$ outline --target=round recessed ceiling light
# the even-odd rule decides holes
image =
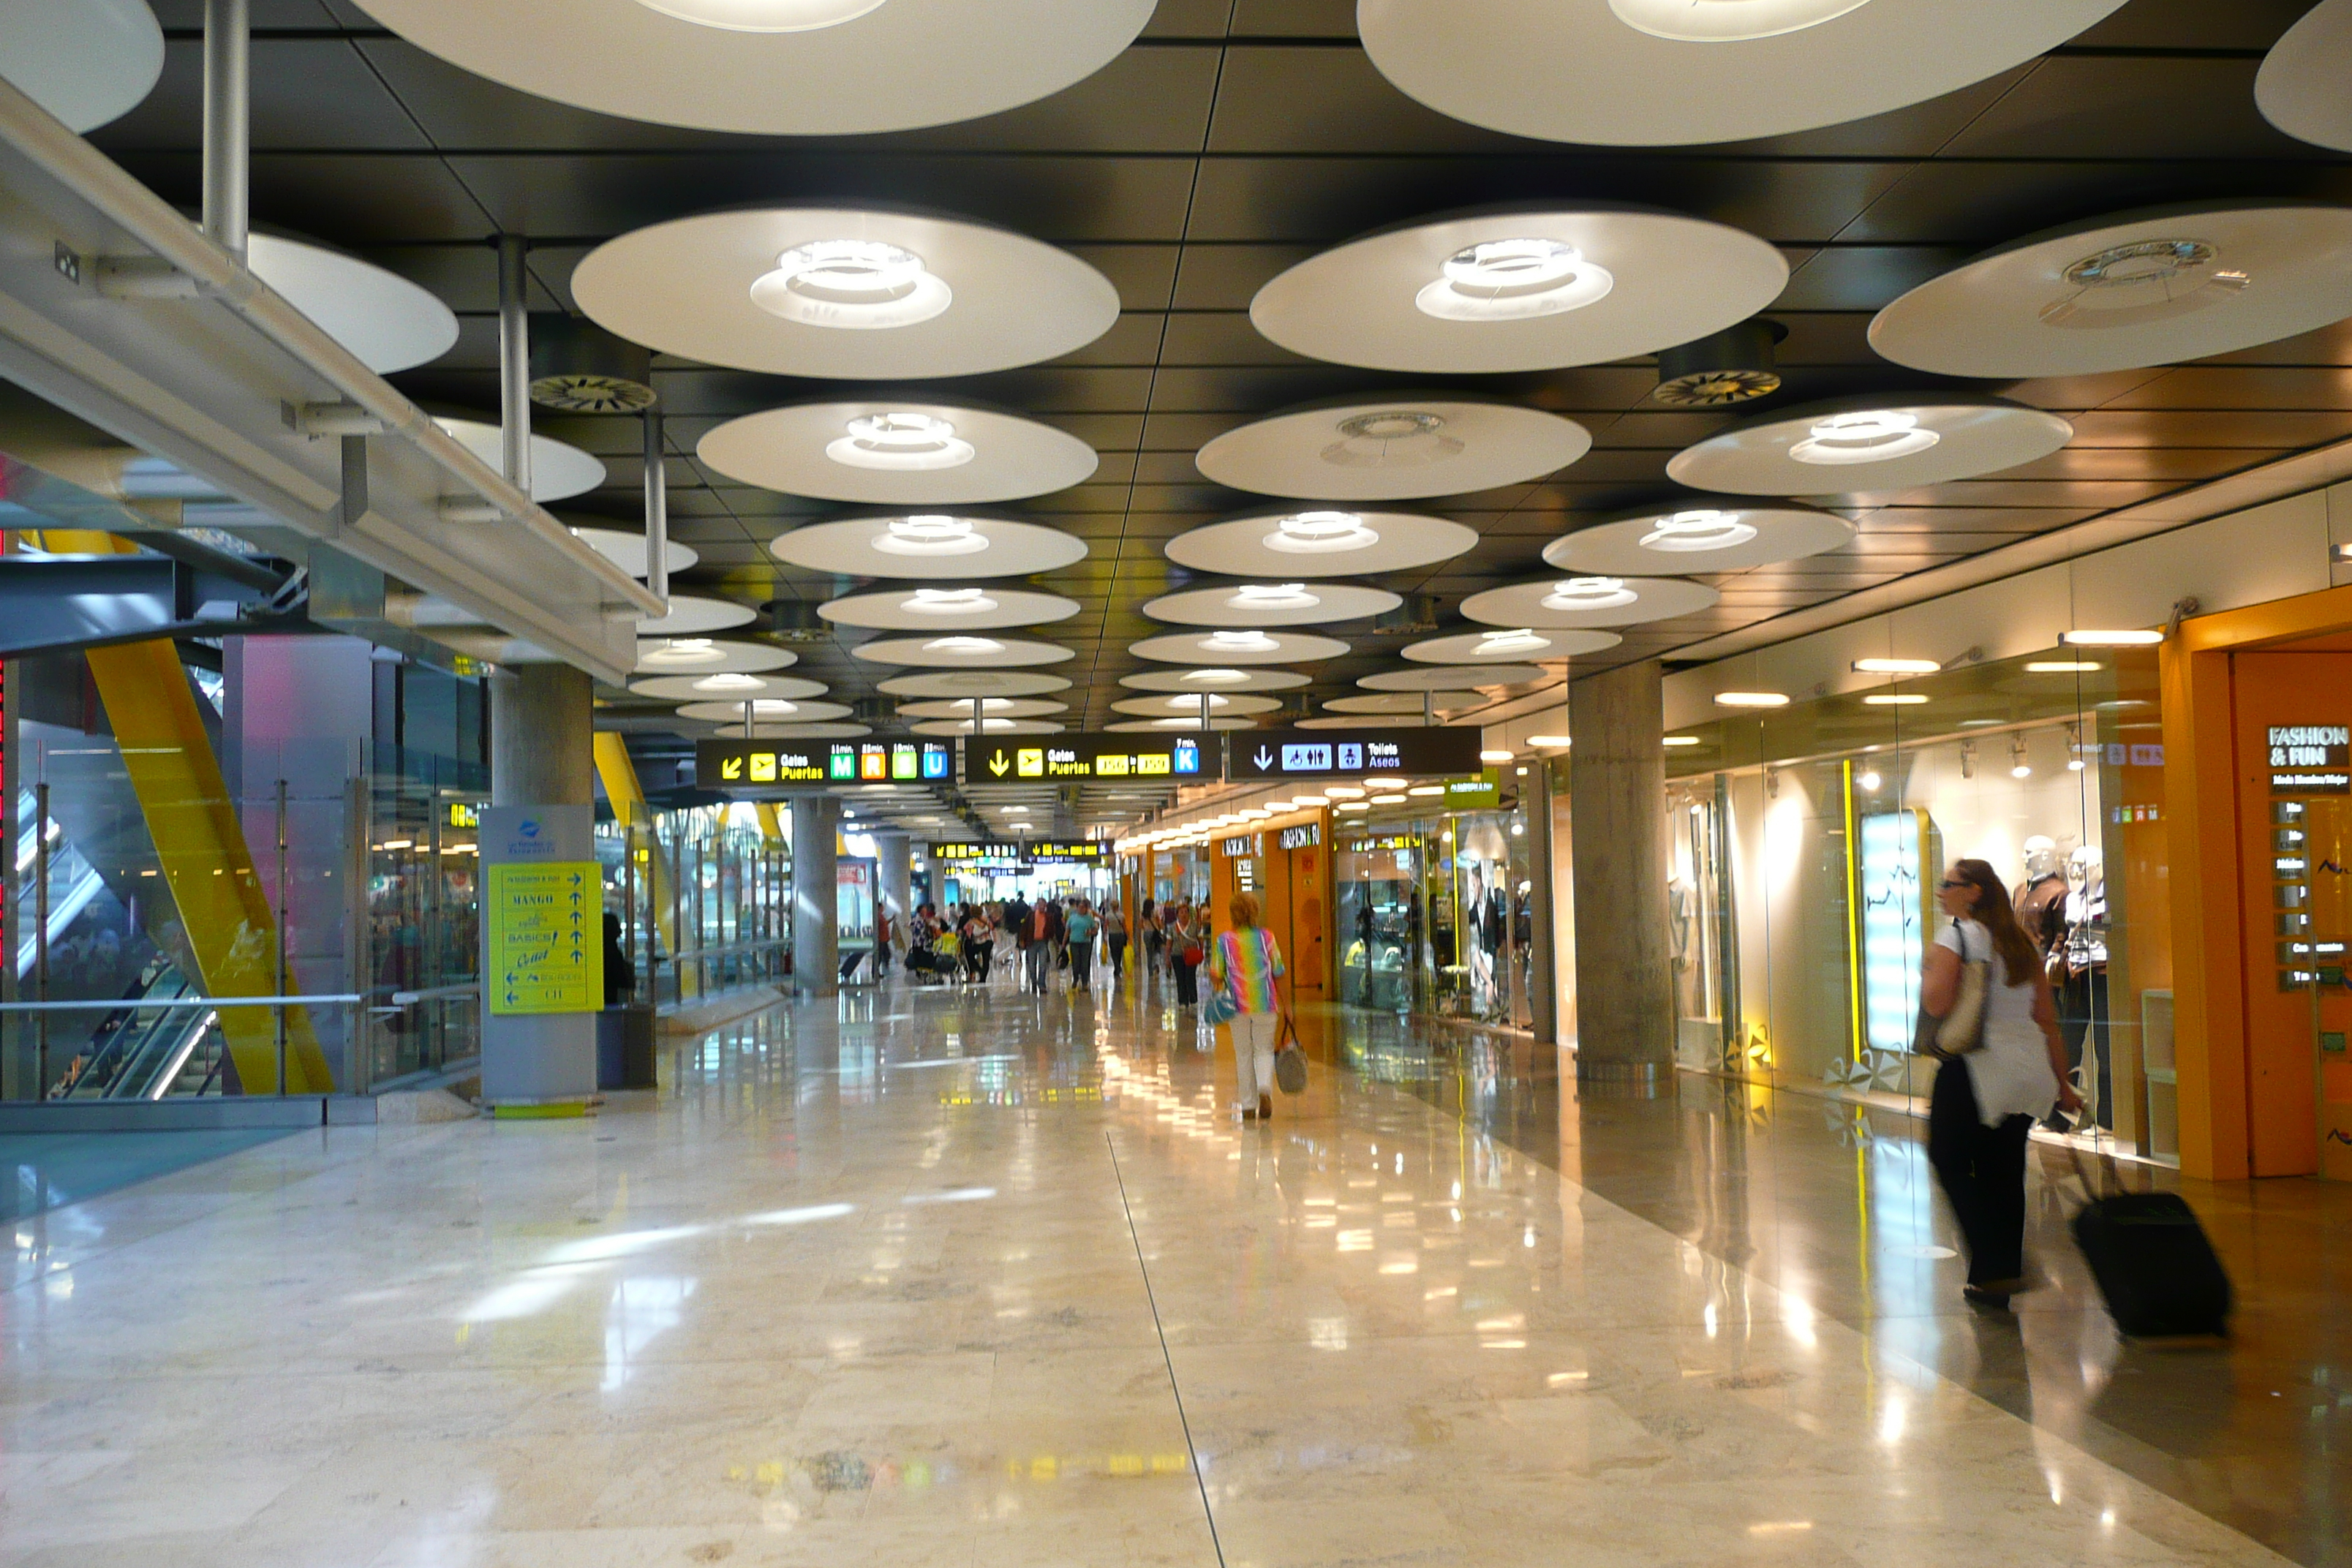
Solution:
[[[1321,600],[1302,583],[1277,584],[1247,584],[1236,587],[1224,601],[1227,606],[1235,609],[1290,609],[1317,607]]]
[[[761,644],[719,641],[706,637],[675,637],[642,640],[638,645],[635,670],[642,674],[728,671],[753,673],[787,668],[797,662],[797,656],[789,650]]]
[[[933,640],[944,640],[937,634],[1019,626],[1063,619],[1078,613],[1080,606],[1075,600],[1030,590],[963,587],[884,591],[846,596],[821,605],[818,614],[835,624],[882,629],[934,631]],[[959,662],[945,650],[933,650],[940,663]]]
[[[858,518],[813,524],[782,534],[770,543],[771,554],[792,564],[824,574],[879,577],[1001,578],[1057,570],[1086,558],[1087,542],[1055,529],[1003,519],[938,513],[917,513],[898,516]]]
[[[1658,621],[1712,608],[1720,602],[1720,595],[1710,586],[1683,579],[1612,575],[1546,580],[1491,589],[1467,597],[1461,605],[1463,615],[1473,621],[1509,628],[1553,629],[1606,628]]]
[[[1152,619],[1201,626],[1254,628],[1333,623],[1382,614],[1402,604],[1400,595],[1349,584],[1319,584],[1311,588],[1300,581],[1192,588],[1147,602],[1142,612]]]
[[[1737,571],[1831,551],[1852,542],[1855,525],[1835,514],[1786,503],[1709,509],[1651,509],[1588,528],[1552,542],[1543,552],[1546,563],[1570,571],[1625,575],[1666,570],[1706,573]]]
[[[2284,33],[2271,48],[2255,77],[2254,100],[2262,113],[2277,129],[2305,142],[2343,151],[2352,151],[2352,102],[2343,89],[2344,61],[2352,56],[2352,0],[2321,0]]]
[[[1467,493],[1538,479],[1573,464],[1591,449],[1591,436],[1581,426],[1558,416],[1506,403],[1472,400],[1449,394],[1370,403],[1353,398],[1286,411],[1227,432],[1202,447],[1195,462],[1205,478],[1234,489],[1301,499],[1369,500]]]
[[[891,695],[932,699],[968,699],[974,696],[1015,697],[1038,696],[1068,689],[1073,683],[1066,678],[1026,671],[982,668],[896,677],[879,681],[879,689]]]
[[[751,282],[750,292],[753,303],[772,314],[803,325],[839,330],[888,330],[918,324],[944,313],[953,302],[952,289],[913,252],[877,240],[834,239],[815,241],[788,249],[778,258],[776,268]]]
[[[961,467],[972,461],[978,454],[972,444],[957,437],[954,424],[948,418],[913,409],[858,416],[847,421],[845,434],[826,445],[824,455],[831,461],[850,468],[893,472],[929,472]]]
[[[1491,661],[1562,660],[1614,647],[1623,640],[1613,633],[1593,630],[1537,630],[1523,626],[1488,632],[1458,634],[1409,645],[1401,651],[1405,658],[1418,663],[1443,664]]]
[[[957,635],[875,639],[850,648],[851,656],[864,661],[890,666],[968,670],[1013,668],[1066,662],[1076,658],[1075,650],[1056,644]]]
[[[610,332],[656,350],[735,369],[798,376],[858,379],[930,378],[1006,369],[1059,356],[1096,340],[1118,320],[1118,291],[1099,271],[1066,252],[984,223],[919,212],[813,206],[771,206],[726,211],[655,224],[599,245],[574,269],[572,288],[583,310]]]
[[[2178,206],[2110,216],[2034,235],[2000,247],[1909,290],[1880,311],[1868,330],[1871,347],[1895,363],[1937,374],[2001,379],[2093,374],[2169,363],[2242,350],[2320,328],[2352,315],[2352,207],[2269,201],[2259,205]]]
[[[1045,719],[982,718],[980,731],[988,734],[1047,734],[1063,732],[1066,726],[1059,721]],[[919,735],[955,736],[974,734],[971,720],[966,718],[958,720],[935,719],[919,721],[910,726],[912,732]]]
[[[1251,321],[1267,339],[1296,353],[1333,363],[1398,371],[1471,374],[1528,371],[1594,363],[1647,353],[1709,336],[1763,310],[1786,286],[1788,267],[1778,249],[1745,231],[1681,214],[1597,205],[1578,208],[1519,207],[1450,215],[1375,232],[1300,262],[1263,287],[1252,301]]]
[[[1350,646],[1338,639],[1295,632],[1271,633],[1252,626],[1195,634],[1181,634],[1143,639],[1131,644],[1129,650],[1138,658],[1171,664],[1263,665],[1335,658],[1348,654]]]
[[[665,15],[707,26],[743,32],[770,33],[810,31],[838,26],[877,10],[887,0],[639,0],[640,4]]]
[[[702,675],[667,675],[631,680],[628,689],[635,695],[683,702],[727,701],[739,704],[745,700],[771,699],[790,700],[823,697],[827,689],[823,683],[796,678],[764,676],[735,670]]]
[[[2036,58],[2117,9],[2124,0],[1457,0],[1437,6],[1416,0],[1359,0],[1359,35],[1375,68],[1407,96],[1455,119],[1521,137],[1601,145],[1691,145],[1779,135],[1858,120],[1933,99]]]
[[[1286,513],[1255,513],[1190,531],[1169,542],[1166,553],[1177,563],[1202,572],[1357,576],[1427,565],[1462,555],[1477,545],[1478,534],[1467,526],[1441,519],[1401,511],[1318,510]]]
[[[443,0],[360,0],[361,8],[420,48],[479,76],[556,102],[630,119],[736,133],[797,136],[856,134],[946,124],[1000,112],[1069,88],[1110,62],[1134,40],[1154,11],[1153,0],[1034,0],[981,5],[967,0],[508,0],[469,5]]]
[[[977,531],[971,520],[944,515],[927,514],[887,520],[884,531],[874,538],[875,548],[889,553],[921,556],[960,555],[987,550],[991,542],[987,536]]]
[[[1398,692],[1475,689],[1525,685],[1553,679],[1559,672],[1534,665],[1513,665],[1427,667],[1383,671],[1360,678],[1357,684],[1367,690]]]
[[[1453,321],[1505,321],[1552,315],[1580,309],[1608,296],[1615,280],[1604,268],[1587,262],[1577,247],[1563,241],[1543,238],[1512,238],[1481,241],[1450,256],[1441,264],[1440,275],[1419,290],[1414,302],[1423,313]]]
[[[609,476],[604,462],[581,448],[535,434],[530,439],[531,499],[541,503],[567,500],[601,487]],[[494,471],[503,472],[503,435],[499,425],[445,416],[434,422]]]
[[[1486,705],[1493,700],[1477,690],[1433,689],[1423,691],[1385,691],[1371,695],[1339,698],[1326,701],[1322,706],[1328,712],[1356,715],[1377,714],[1414,717],[1435,712],[1455,712]]]
[[[417,366],[439,358],[457,343],[459,328],[456,315],[442,300],[421,287],[378,266],[320,245],[265,233],[248,235],[247,264],[254,274],[373,371],[383,375]],[[70,13],[89,7],[78,5],[64,8]]]
[[[754,698],[748,701],[710,701],[685,704],[677,709],[678,717],[691,721],[722,723],[743,721],[745,706],[750,706],[754,725],[765,721],[802,722],[846,719],[853,710],[839,702],[800,700],[777,698]]]
[[[1196,723],[1205,700],[1213,715],[1234,717],[1275,711],[1282,706],[1278,699],[1248,695],[1184,694],[1173,696],[1152,696],[1120,699],[1111,704],[1113,711],[1143,716],[1164,716]]]
[[[166,57],[163,30],[145,0],[77,0],[72,4],[9,5],[5,9],[8,26],[0,28],[0,79],[5,79],[76,133],[85,133],[121,117],[144,100],[159,80]]]
[[[985,697],[916,701],[899,704],[898,715],[912,720],[970,720],[972,701],[981,703],[983,719],[1018,720],[1041,718],[1068,710],[1068,703],[1037,698]]]
[[[1168,692],[1234,691],[1263,691],[1290,689],[1309,684],[1309,677],[1289,670],[1261,668],[1200,668],[1186,669],[1151,669],[1122,676],[1118,684],[1135,689]]]
[[[2001,400],[1938,393],[1909,403],[1877,397],[1843,399],[1779,410],[1731,427],[1675,455],[1667,465],[1668,477],[1693,489],[1734,495],[1800,495],[1898,490],[1992,473],[2037,460],[2063,447],[2073,437],[2072,424],[2056,415]]]

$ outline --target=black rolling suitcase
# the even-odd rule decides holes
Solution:
[[[2176,1194],[2149,1191],[2093,1197],[2072,1221],[2073,1233],[2121,1333],[2128,1339],[2225,1334],[2233,1298],[2230,1280],[2192,1209]],[[2096,1192],[2087,1174],[2084,1177],[2086,1192]]]

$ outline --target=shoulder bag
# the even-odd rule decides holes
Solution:
[[[1972,959],[1968,953],[1969,933],[1964,923],[1955,920],[1953,928],[1959,932],[1961,966],[1958,988],[1951,1009],[1940,1018],[1928,1014],[1923,1001],[1915,1030],[1914,1053],[1948,1060],[1979,1050],[1983,1043],[1983,1019],[1991,968],[1990,952],[1984,959]]]
[[[1212,1026],[1228,1024],[1240,1011],[1236,994],[1238,984],[1238,942],[1229,934],[1218,939],[1220,953],[1225,959],[1225,972],[1222,983],[1203,1000],[1202,1015],[1204,1023]]]
[[[1290,1016],[1285,1014],[1276,1056],[1276,1076],[1277,1087],[1286,1095],[1296,1095],[1305,1092],[1307,1081],[1307,1063]]]

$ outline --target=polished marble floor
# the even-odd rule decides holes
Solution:
[[[1693,1079],[1671,1100],[1579,1103],[1525,1045],[1426,1036],[1388,1020],[1310,1016],[1314,1081],[1265,1128],[1232,1115],[1230,1062],[1155,994],[1026,998],[1002,983],[980,991],[887,989],[767,1014],[677,1050],[657,1093],[619,1096],[592,1122],[321,1130],[17,1222],[0,1330],[0,1563],[359,1565],[897,1564],[1361,1568],[1528,1563],[2342,1563],[2342,1407],[2300,1386],[2301,1446],[2217,1433],[2214,1449],[2273,1465],[2231,1481],[2269,1511],[2239,1510],[2112,1442],[2102,1396],[2133,1369],[2064,1276],[2000,1321],[1964,1310],[1906,1129]],[[2198,1420],[2201,1371],[2170,1382],[2179,1426]],[[2236,1348],[2166,1364],[2245,1374]]]

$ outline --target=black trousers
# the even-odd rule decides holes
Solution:
[[[1970,1073],[1963,1061],[1950,1060],[1940,1065],[1931,1091],[1928,1156],[1962,1231],[1969,1255],[1969,1282],[1982,1285],[2017,1279],[2023,1276],[2023,1236],[2026,1215],[2025,1159],[2032,1120],[2016,1114],[1992,1128],[1982,1124]]]

